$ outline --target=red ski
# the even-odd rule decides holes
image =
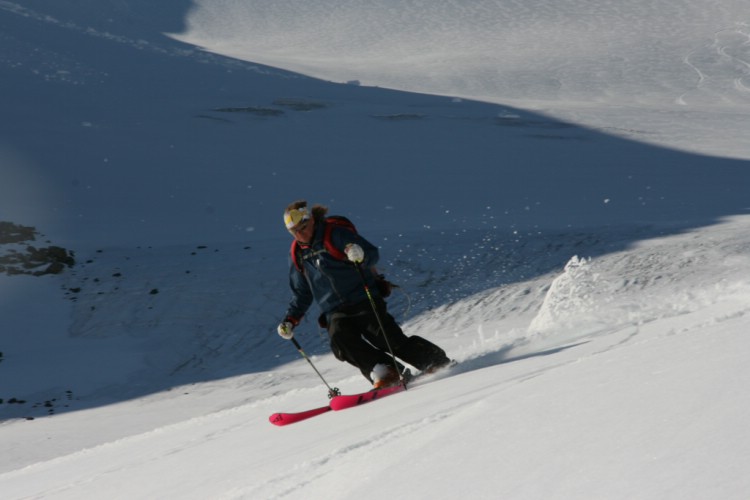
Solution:
[[[381,389],[372,390],[358,394],[334,396],[331,400],[330,404],[330,408],[337,411],[349,408],[370,402],[383,397],[400,392],[405,390],[405,386],[401,384],[398,385]]]
[[[275,413],[268,418],[273,425],[282,426],[298,422],[327,412],[331,410],[338,411],[357,406],[394,394],[404,391],[407,388],[402,384],[386,388],[373,390],[356,394],[342,395],[333,396],[330,401],[330,405],[296,413]],[[456,365],[455,361],[450,364],[445,368],[449,368]],[[412,382],[422,376],[420,375],[409,382]]]
[[[404,387],[403,384],[391,387],[377,390],[373,390],[357,394],[334,396],[331,400],[330,405],[294,413],[274,413],[269,418],[269,422],[278,426],[283,426],[291,424],[314,417],[332,410],[338,411],[370,402],[383,397],[403,391]]]
[[[282,426],[298,422],[321,414],[330,411],[331,407],[327,405],[317,408],[295,413],[274,413],[269,417],[269,421],[273,424],[278,426]]]

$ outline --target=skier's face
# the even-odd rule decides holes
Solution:
[[[299,224],[294,228],[290,231],[293,235],[295,239],[301,243],[309,244],[312,240],[314,229],[314,223],[313,219],[308,219]]]

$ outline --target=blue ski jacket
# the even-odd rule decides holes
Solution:
[[[290,255],[289,283],[293,295],[285,316],[300,321],[314,300],[329,320],[332,313],[360,303],[368,299],[361,277],[354,264],[347,260],[338,259],[325,250],[324,239],[326,223],[324,219],[315,220],[315,228],[312,242],[308,245],[299,244],[299,260],[302,270],[298,270]],[[330,231],[330,243],[342,252],[349,243],[358,244],[364,251],[364,260],[361,265],[370,292],[373,297],[381,297],[375,283],[376,275],[373,269],[379,259],[379,249],[355,232],[343,227],[334,226]]]

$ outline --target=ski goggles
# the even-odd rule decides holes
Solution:
[[[306,221],[310,220],[310,215],[307,210],[307,207],[302,207],[298,208],[289,210],[284,213],[284,220],[287,230],[291,231],[297,226]]]

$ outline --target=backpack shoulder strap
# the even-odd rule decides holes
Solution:
[[[326,225],[324,232],[324,237],[323,241],[325,249],[332,256],[338,260],[346,260],[347,258],[344,252],[334,246],[331,240],[331,234],[335,226],[336,227],[341,227],[347,229],[356,234],[357,231],[353,223],[347,217],[334,215],[328,217],[325,219]]]
[[[295,238],[292,242],[290,250],[290,255],[293,263],[295,267],[299,272],[303,272],[302,265],[299,258],[299,252],[298,254],[299,247],[298,243]]]
[[[334,227],[342,227],[347,229],[356,234],[357,231],[353,223],[347,218],[343,216],[332,215],[324,218],[325,226],[323,240],[325,250],[333,257],[338,260],[346,260],[347,258],[344,252],[335,247],[332,242],[331,235]],[[304,272],[299,253],[299,242],[295,239],[291,243],[290,255],[295,268],[300,272]]]

